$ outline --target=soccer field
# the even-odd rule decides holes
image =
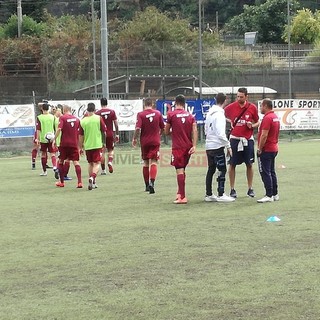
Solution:
[[[187,205],[173,205],[177,187],[174,169],[165,161],[160,163],[155,195],[144,193],[139,150],[116,149],[117,156],[113,174],[97,177],[97,190],[87,191],[87,166],[85,160],[81,160],[85,188],[77,190],[74,169],[70,166],[70,176],[74,179],[65,183],[65,188],[56,188],[53,173],[49,171],[47,177],[40,177],[40,160],[37,161],[37,170],[32,171],[30,157],[0,158],[2,182],[0,186],[0,260],[0,320],[54,319],[58,320],[143,319],[158,320],[265,319],[320,319],[320,280],[319,247],[320,243],[319,196],[320,140],[281,142],[277,160],[280,202],[257,204],[256,199],[265,195],[255,163],[254,187],[257,197],[248,199],[244,166],[237,168],[236,185],[238,199],[233,203],[204,203],[206,166],[199,159],[187,169]],[[280,218],[281,222],[266,222],[273,214]],[[169,149],[163,149],[165,157]],[[229,193],[228,180],[226,184]]]

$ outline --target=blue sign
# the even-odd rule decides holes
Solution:
[[[13,138],[28,137],[32,137],[34,136],[35,128],[33,127],[27,126],[29,127],[16,127],[0,128],[0,138]]]
[[[205,120],[207,112],[211,106],[216,104],[216,101],[214,99],[210,100],[197,99],[195,100],[186,100],[186,106],[185,110],[193,114],[198,124],[203,124]],[[158,100],[156,103],[156,108],[160,111],[163,116],[164,120],[166,120],[168,111],[173,111],[174,109],[174,100]]]

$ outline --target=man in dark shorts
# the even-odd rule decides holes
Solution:
[[[188,164],[191,155],[195,152],[197,140],[198,139],[197,126],[194,116],[184,109],[186,101],[184,95],[178,95],[175,100],[174,110],[167,113],[167,122],[165,128],[165,135],[171,135],[172,139],[172,148],[171,165],[175,167],[176,171],[178,188],[175,204],[186,204],[187,200],[185,192],[185,183],[186,177],[185,170]]]
[[[87,109],[87,116],[83,118],[80,122],[79,143],[81,155],[85,149],[85,151],[88,164],[89,179],[88,190],[96,189],[96,178],[100,168],[101,159],[102,155],[102,149],[105,144],[106,127],[101,117],[95,114],[95,103],[89,103]]]
[[[103,148],[101,163],[101,175],[106,175],[105,166],[105,153],[107,150],[108,156],[108,169],[109,173],[113,173],[113,169],[114,147],[114,143],[119,141],[119,131],[117,118],[116,114],[114,110],[108,107],[108,100],[105,98],[101,98],[100,102],[101,104],[101,109],[95,112],[97,115],[101,116],[107,128],[105,148]]]
[[[248,93],[246,88],[239,88],[237,94],[237,101],[234,102],[225,107],[225,115],[231,124],[230,144],[232,151],[232,155],[230,159],[229,165],[230,195],[232,197],[237,198],[237,194],[235,188],[235,179],[236,171],[235,173],[236,166],[245,163],[247,168],[246,172],[248,187],[247,195],[254,198],[255,194],[252,186],[253,184],[253,173],[254,153],[254,146],[253,131],[259,124],[259,119],[257,107],[252,103],[248,101]]]
[[[60,175],[60,181],[55,183],[57,187],[64,187],[65,167],[65,161],[73,161],[77,177],[77,188],[82,188],[81,168],[79,161],[79,132],[80,120],[75,116],[71,114],[71,106],[63,105],[63,115],[59,117],[59,122],[57,130],[55,136],[54,143],[60,136],[59,151],[59,155],[58,168]]]
[[[49,107],[50,107],[48,103],[42,103],[41,108],[42,114],[37,116],[36,125],[36,130],[37,130],[36,134],[35,143],[40,146],[41,156],[42,172],[39,176],[47,176],[47,151],[50,154],[53,168],[55,175],[57,172],[57,162],[55,152],[53,148],[52,141],[48,141],[46,138],[46,133],[54,133],[54,117],[49,111]]]
[[[143,169],[143,175],[146,188],[145,190],[149,192],[150,194],[154,194],[155,192],[154,186],[157,174],[158,169],[157,164],[159,157],[160,142],[160,138],[164,128],[164,122],[161,113],[153,108],[153,101],[148,97],[145,101],[145,105],[144,110],[137,114],[137,120],[134,134],[132,142],[133,147],[136,147],[138,137],[140,136],[140,142],[142,158],[144,162]]]

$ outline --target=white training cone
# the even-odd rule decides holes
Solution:
[[[267,221],[270,222],[278,222],[282,220],[276,216],[272,216],[268,218]]]

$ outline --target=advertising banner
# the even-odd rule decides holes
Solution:
[[[273,100],[274,110],[280,120],[281,130],[320,130],[320,100],[292,99],[285,99],[281,100]],[[21,105],[0,105],[0,138],[8,138],[33,137],[35,129],[35,112],[33,104],[25,104]],[[133,131],[135,127],[137,113],[143,110],[143,100],[109,100],[109,107],[115,110],[118,118],[119,128],[120,131]],[[208,110],[215,103],[215,99],[209,100],[198,99],[196,100],[186,100],[186,110],[193,114],[198,124],[203,124]],[[81,119],[86,112],[87,104],[92,101],[95,104],[97,109],[101,109],[99,100],[62,100],[60,101],[49,101],[49,105],[56,106],[66,104],[72,108],[72,113]],[[157,100],[156,107],[162,114],[166,121],[167,112],[174,109],[174,100]],[[257,103],[260,105],[261,101]]]
[[[35,129],[35,115],[34,108],[33,104],[27,104],[23,105],[0,105],[0,138],[10,138],[31,137],[34,135]]]
[[[186,107],[185,109],[192,114],[193,114],[197,122],[197,124],[203,124],[207,113],[210,107],[216,103],[214,99],[210,100],[196,99],[198,100],[187,100],[186,103]],[[167,116],[167,112],[170,111],[174,110],[174,100],[158,100],[156,103],[156,107],[162,114],[165,121],[166,121]]]
[[[280,120],[280,130],[320,130],[320,100],[312,100],[290,99],[286,100],[273,100],[274,111],[277,115]],[[259,107],[260,105],[262,101],[259,101]]]
[[[119,131],[131,131],[135,129],[135,125],[136,121],[137,113],[143,110],[143,100],[109,100],[108,105],[111,109],[115,110],[118,120],[119,127]],[[97,110],[101,108],[100,104],[100,100],[66,100],[62,101],[49,101],[49,104],[53,106],[63,105],[64,104],[69,105],[72,109],[72,113],[81,119],[84,115],[86,111],[88,103],[94,103]]]

